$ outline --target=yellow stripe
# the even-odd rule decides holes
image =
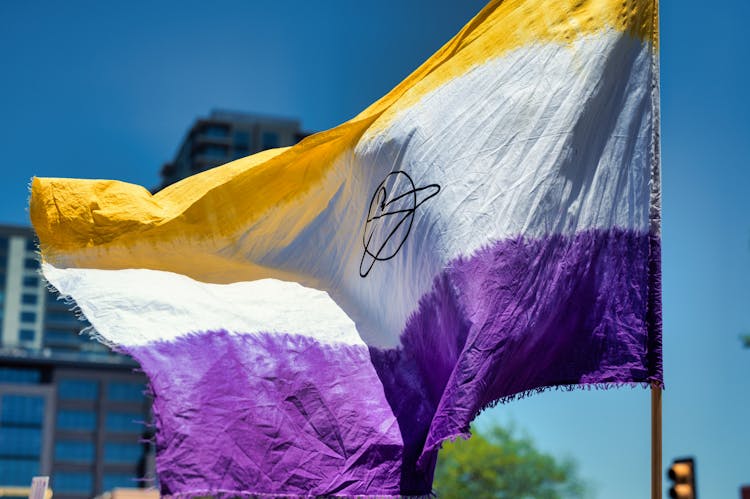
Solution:
[[[351,149],[371,121],[359,120],[307,138],[295,147],[266,151],[193,176],[152,195],[143,187],[118,181],[44,178],[33,178],[30,215],[40,241],[43,258],[54,265],[109,269],[126,268],[147,268],[178,272],[204,281],[229,282],[275,276],[279,279],[279,271],[270,272],[257,265],[249,265],[241,255],[241,248],[226,248],[233,244],[236,234],[253,226],[253,238],[266,247],[282,246],[290,241],[324,209],[333,193],[321,190],[320,180],[341,153]]]
[[[399,85],[348,123],[310,137],[295,147],[261,153],[186,179],[152,196],[145,188],[126,183],[100,180],[33,179],[30,214],[40,239],[44,258],[56,265],[87,265],[100,268],[138,267],[177,271],[202,280],[226,280],[218,275],[233,271],[247,279],[263,277],[269,273],[232,256],[205,256],[231,244],[235,236],[252,226],[254,236],[281,243],[289,241],[324,209],[332,193],[315,191],[337,157],[354,146],[366,132],[368,136],[387,126],[398,113],[412,106],[428,93],[472,68],[515,48],[534,43],[570,43],[580,37],[607,29],[616,29],[657,45],[656,0],[496,0],[483,9],[463,30]],[[293,227],[278,223],[280,217],[267,217],[270,210],[291,206],[306,197],[304,207],[297,207]],[[164,242],[174,250],[164,252]]]
[[[651,42],[653,50],[657,50],[658,34],[658,0],[493,0],[450,41],[405,80],[388,94],[361,113],[358,117],[381,115],[366,133],[370,136],[385,128],[398,113],[413,106],[422,98],[448,81],[465,73],[472,68],[514,49],[537,43],[571,43],[584,36],[611,29],[627,33],[636,38]]]

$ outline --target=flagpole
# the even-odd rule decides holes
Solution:
[[[662,390],[660,386],[655,383],[651,385],[651,481],[652,499],[662,499],[662,398]]]

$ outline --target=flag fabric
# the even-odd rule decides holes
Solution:
[[[492,2],[446,45],[392,91],[350,121],[289,148],[266,151],[190,177],[153,195],[142,187],[114,181],[34,178],[30,214],[40,240],[44,276],[62,295],[73,298],[102,341],[138,360],[150,381],[156,427],[157,469],[163,494],[175,496],[416,496],[429,494],[439,446],[444,440],[468,435],[470,422],[486,406],[547,388],[662,383],[660,283],[660,210],[657,24],[657,0],[509,0]]]

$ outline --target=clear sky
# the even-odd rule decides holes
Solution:
[[[346,120],[391,88],[447,40],[485,4],[480,0],[374,0],[311,2],[169,1],[153,2],[0,2],[0,164],[4,179],[0,187],[0,223],[27,224],[27,185],[31,175],[121,179],[150,187],[157,184],[160,165],[171,159],[192,120],[216,107],[298,117],[306,130],[323,130]],[[724,0],[719,7],[695,0],[663,1],[661,19],[663,190],[664,349],[667,390],[664,395],[664,462],[683,455],[696,455],[701,499],[738,498],[738,485],[750,482],[750,350],[743,350],[737,336],[750,328],[750,102],[747,96],[750,61],[750,3],[743,0]],[[624,389],[598,392],[546,393],[489,410],[479,417],[479,424],[513,421],[547,451],[577,458],[581,473],[604,499],[647,498],[649,493],[649,393],[643,389]]]

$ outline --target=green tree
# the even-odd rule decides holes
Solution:
[[[471,439],[446,442],[440,452],[435,477],[435,489],[439,498],[452,499],[476,498],[511,499],[549,499],[579,498],[587,496],[587,487],[578,476],[575,462],[570,459],[560,460],[538,450],[529,438],[516,436],[514,430],[496,426],[483,431],[473,428]]]

